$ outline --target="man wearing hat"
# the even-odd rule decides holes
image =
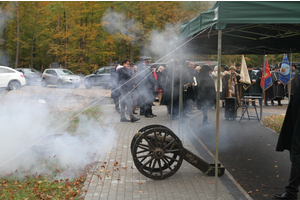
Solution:
[[[118,86],[118,74],[116,70],[119,64],[119,62],[117,61],[113,63],[115,68],[111,69],[110,73],[111,87],[111,98],[113,99],[115,106],[116,111],[120,113],[119,100],[120,94]]]
[[[274,67],[274,71],[271,72],[271,74],[273,85],[273,89],[274,97],[271,101],[271,105],[273,106],[274,104],[274,100],[278,101],[278,106],[282,106],[281,101],[284,97],[284,86],[279,80],[279,71],[280,67],[277,65]]]
[[[236,71],[239,75],[240,74],[241,64],[240,63],[236,63],[235,68],[236,66]]]
[[[138,69],[139,79],[139,97],[140,115],[145,115],[145,117],[147,117],[151,118],[157,116],[152,113],[152,107],[153,101],[155,97],[155,86],[157,85],[156,80],[150,67],[151,61],[151,57],[144,57],[144,61],[143,66]]]

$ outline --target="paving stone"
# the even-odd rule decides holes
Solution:
[[[209,177],[195,167],[184,161],[175,175],[163,180],[153,180],[141,174],[136,168],[132,159],[131,151],[130,147],[133,136],[141,128],[150,124],[161,124],[170,128],[170,120],[167,116],[166,106],[153,106],[153,112],[159,116],[152,118],[146,118],[143,116],[136,116],[142,119],[134,123],[119,123],[120,115],[114,112],[114,106],[107,106],[107,109],[111,109],[110,118],[110,122],[117,134],[116,144],[112,145],[110,152],[105,155],[100,153],[95,156],[94,160],[97,164],[89,173],[82,189],[82,194],[85,190],[89,191],[85,195],[85,200],[101,199],[126,199],[130,200],[135,199],[152,199],[167,200],[174,199],[178,200],[187,199],[202,199],[200,200],[214,199],[214,195],[215,185],[210,183],[215,181],[214,177]],[[218,199],[231,200],[233,198],[222,183],[218,181]],[[186,137],[182,140],[184,147],[201,157],[197,151]],[[178,132],[178,121],[172,121],[172,129],[176,135]],[[109,172],[109,178],[106,174],[107,169]],[[106,166],[101,173],[102,166]],[[101,175],[102,179],[96,175]],[[115,167],[116,161],[118,163]]]

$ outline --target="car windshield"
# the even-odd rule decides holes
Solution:
[[[28,74],[34,74],[38,73],[38,71],[34,69],[23,69],[24,72]]]
[[[57,73],[60,75],[74,75],[70,70],[66,69],[60,69],[62,70],[57,70]]]

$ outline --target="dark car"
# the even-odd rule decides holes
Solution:
[[[115,66],[105,66],[107,67],[102,67],[98,69],[91,74],[84,77],[84,84],[87,90],[93,87],[94,86],[101,86],[105,89],[109,89],[111,87],[110,74],[111,69],[115,68],[113,67]]]
[[[36,84],[36,83],[40,84],[42,76],[42,74],[38,71],[34,69],[30,68],[17,68],[16,70],[22,73],[23,73],[24,76],[26,80],[26,84],[29,85]]]

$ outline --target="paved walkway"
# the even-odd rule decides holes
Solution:
[[[215,184],[214,186],[215,177],[211,177],[206,175],[195,167],[184,161],[179,170],[172,176],[163,180],[153,180],[146,177],[137,170],[133,162],[130,147],[131,141],[135,133],[143,127],[152,124],[160,124],[170,128],[170,120],[167,115],[166,106],[153,106],[153,112],[159,116],[152,118],[146,118],[143,116],[136,115],[136,117],[142,117],[140,121],[133,123],[123,122],[119,122],[120,118],[119,114],[115,113],[113,114],[111,123],[117,133],[116,145],[113,146],[111,151],[105,155],[99,155],[94,158],[95,165],[88,175],[82,190],[84,194],[85,200],[112,199],[157,199],[161,200],[166,199],[199,199],[203,200],[208,199],[215,199]],[[251,199],[249,195],[238,185],[229,173],[225,170],[223,181],[221,181],[222,177],[218,179],[218,199],[222,200],[237,199]],[[188,139],[184,138],[183,146],[197,155],[202,158]],[[178,127],[178,121],[172,121],[172,129],[175,134],[179,132],[173,127]],[[238,198],[234,198],[232,191],[234,190],[239,192]],[[108,108],[113,109],[111,105],[107,105]],[[187,123],[189,119],[184,122]]]

